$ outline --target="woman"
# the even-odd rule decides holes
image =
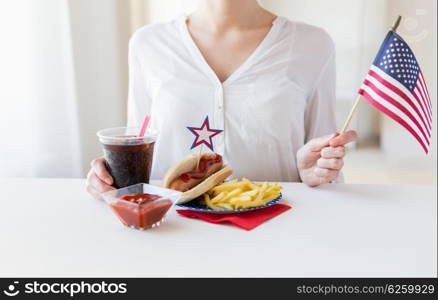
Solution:
[[[197,11],[168,23],[149,25],[138,30],[131,39],[129,55],[130,69],[130,85],[128,111],[128,125],[139,125],[146,113],[152,114],[151,126],[160,132],[155,148],[152,178],[161,178],[168,167],[188,154],[194,136],[185,127],[200,125],[207,114],[212,128],[224,129],[223,133],[214,138],[215,149],[235,170],[234,177],[246,176],[254,180],[289,181],[301,181],[312,187],[337,180],[343,165],[344,145],[356,139],[355,131],[348,131],[341,135],[336,135],[335,116],[335,63],[333,42],[323,30],[306,24],[291,21],[275,15],[259,6],[256,0],[204,0]],[[111,190],[112,179],[105,167],[104,158],[98,158],[92,162],[92,167],[87,177],[87,190],[97,198],[101,192]]]

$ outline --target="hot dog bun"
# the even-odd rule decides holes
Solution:
[[[218,170],[204,178],[197,183],[189,189],[183,192],[182,196],[179,203],[184,203],[196,198],[203,194],[218,184],[232,174],[233,172],[232,168],[229,166],[221,164]],[[199,158],[199,154],[194,154],[187,157],[183,159],[168,169],[164,177],[162,182],[162,186],[166,188],[170,188],[176,180],[177,181],[180,175],[195,170],[199,159],[206,159],[214,158],[217,154],[213,153],[202,153],[200,158]],[[217,164],[215,168],[218,168]]]

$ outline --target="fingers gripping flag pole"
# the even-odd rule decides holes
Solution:
[[[341,134],[345,132],[347,129],[357,108],[361,98],[361,94],[359,94],[356,98],[347,118],[343,125],[341,130],[340,132]],[[392,27],[389,29],[395,33],[401,21],[401,16],[398,16]]]

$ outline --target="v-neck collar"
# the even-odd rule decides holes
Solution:
[[[202,69],[206,71],[210,79],[216,84],[224,86],[229,84],[250,67],[259,54],[259,53],[263,51],[277,35],[281,26],[284,22],[284,17],[278,16],[273,20],[272,25],[269,31],[263,39],[251,54],[240,64],[238,68],[233,71],[225,80],[226,81],[221,82],[217,75],[208,63],[198,47],[194,41],[188,29],[186,21],[187,21],[188,15],[182,15],[178,21],[183,37],[185,43],[189,49],[192,55],[201,65]]]

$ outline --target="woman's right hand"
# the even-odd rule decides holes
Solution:
[[[86,188],[87,192],[91,194],[95,199],[101,199],[101,193],[116,189],[112,186],[113,182],[113,179],[106,167],[105,159],[102,157],[95,159],[91,162],[91,168],[87,175],[86,184]]]

